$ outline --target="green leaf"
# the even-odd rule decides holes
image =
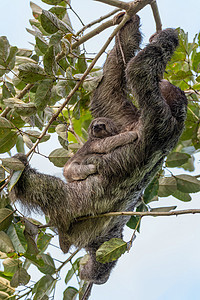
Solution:
[[[42,234],[42,236],[39,236],[38,241],[37,239],[37,243],[38,249],[41,251],[39,252],[44,252],[47,248],[50,242],[53,237],[53,235],[49,234]]]
[[[20,160],[14,157],[9,157],[11,158],[3,158],[1,159],[3,166],[5,166],[7,168],[11,169],[15,171],[23,170],[25,166],[24,165]]]
[[[6,253],[10,253],[11,251],[11,253],[15,251],[13,246],[12,242],[9,237],[4,231],[0,231],[0,251]]]
[[[56,281],[52,276],[48,275],[46,275],[40,279],[38,283],[36,292],[34,297],[33,300],[42,300],[42,299],[45,295],[49,296],[51,293],[55,285]]]
[[[177,167],[181,166],[187,162],[191,156],[189,154],[177,152],[173,152],[169,154],[166,161],[166,166],[169,167]]]
[[[13,126],[6,118],[2,117],[0,117],[0,142],[1,144],[1,140],[9,134],[14,127]]]
[[[96,252],[96,260],[101,263],[106,263],[111,262],[117,260],[120,256],[126,252],[127,248],[127,243],[122,240],[122,239],[117,238],[113,238],[107,242],[105,242],[100,246]]]
[[[73,117],[77,120],[81,119],[80,118],[80,101],[78,101],[75,105],[73,111]]]
[[[70,91],[71,89],[68,83],[68,81],[64,80],[60,80],[56,85],[56,91],[58,95],[58,96],[63,97],[63,98],[67,96],[67,95]]]
[[[44,29],[47,33],[53,34],[57,32],[59,29],[59,18],[58,20],[57,16],[50,12],[45,10],[42,10],[41,20],[41,24]]]
[[[21,175],[23,171],[24,170],[20,170],[18,171],[14,171],[10,180],[8,184],[8,191],[10,192],[14,186],[18,181],[21,176]]]
[[[9,294],[8,294],[4,292],[0,291],[0,298],[1,300],[6,299],[4,300],[9,299]],[[14,298],[13,297],[13,299],[14,299]]]
[[[33,144],[31,140],[28,135],[24,134],[23,135],[23,140],[26,146],[30,149],[33,147]]]
[[[182,201],[187,202],[192,200],[191,195],[190,197],[189,193],[184,193],[178,190],[176,191],[171,195],[178,199]]]
[[[57,5],[63,1],[64,0],[42,0],[42,2],[43,2],[50,5]]]
[[[65,283],[67,284],[69,281],[73,276],[76,272],[77,271],[79,270],[79,265],[80,261],[82,258],[83,257],[79,257],[72,265],[72,267],[68,272],[65,278]]]
[[[7,275],[11,275],[11,276],[17,271],[20,266],[22,266],[22,261],[18,259],[8,258],[6,258],[3,262],[4,269],[4,273]]]
[[[180,70],[179,71],[172,75],[171,78],[173,80],[183,80],[189,78],[191,78],[193,76],[192,71],[188,71]]]
[[[163,177],[165,178],[160,178],[159,181],[159,187],[158,196],[162,197],[166,197],[172,194],[177,189],[176,180],[174,177]]]
[[[7,232],[8,235],[12,241],[14,248],[17,253],[23,253],[25,252],[27,248],[27,244],[23,233],[24,229],[24,228],[21,223],[21,222],[16,223],[18,224],[11,224],[8,229]]]
[[[42,8],[36,4],[31,1],[30,4],[30,6],[32,10],[32,12],[34,16],[37,15],[41,15],[42,13]]]
[[[130,228],[133,229],[135,229],[140,219],[140,217],[136,216],[131,216],[131,217],[127,223],[126,225]],[[137,229],[138,233],[139,232],[140,224]]]
[[[66,33],[70,32],[73,33],[71,28],[67,24],[60,20],[59,20],[57,16],[49,11],[43,10],[42,11],[41,20],[41,24],[44,29],[47,33],[53,34],[60,30]]]
[[[23,138],[20,134],[17,138],[16,147],[18,153],[25,153],[24,145]]]
[[[9,108],[14,108],[14,105],[17,104],[23,104],[25,103],[21,100],[15,97],[10,97],[12,98],[8,98],[3,100],[6,106],[11,107]]]
[[[53,44],[52,47],[51,45],[44,56],[43,62],[44,64],[44,68],[47,74],[54,75],[57,73],[58,67],[57,62],[56,64],[55,53],[55,48]]]
[[[61,6],[57,6],[50,8],[50,9],[49,11],[53,13],[61,20],[62,20],[66,13],[66,8]]]
[[[5,176],[5,172],[4,168],[0,165],[0,184],[3,180],[4,182]]]
[[[177,184],[177,189],[182,192],[185,193],[195,193],[200,191],[200,181],[198,180],[194,177],[190,175],[188,175],[182,174],[184,175],[179,175],[175,176]]]
[[[13,294],[15,292],[15,288],[14,290],[10,285],[10,281],[4,278],[0,277],[0,291],[3,291],[9,294]]]
[[[143,195],[143,199],[146,204],[152,201],[153,201],[157,200],[156,195],[157,197],[159,185],[158,179],[159,178],[155,177],[145,190],[144,194]]]
[[[149,211],[154,212],[168,212],[177,208],[177,206],[171,206],[167,207],[163,207],[153,208]]]
[[[28,102],[30,103],[26,103],[14,104],[14,108],[17,113],[21,116],[33,116],[36,112],[37,110],[34,103]]]
[[[63,296],[63,300],[75,300],[77,295],[78,295],[78,290],[76,288],[72,287],[66,287],[68,288],[64,291]]]
[[[45,74],[43,67],[42,69],[39,65],[32,63],[25,63],[27,64],[20,65],[19,68],[19,76],[24,82],[29,83],[34,83],[38,81],[46,79],[47,77],[46,72]]]
[[[28,281],[29,283],[31,277],[30,276],[24,268],[20,267],[18,269],[13,276],[11,282],[10,281],[11,286],[15,288],[21,285],[23,285],[23,286],[27,284],[28,284]]]
[[[26,134],[30,139],[34,144],[37,140],[37,139],[41,134],[41,132],[34,130],[26,130],[25,134],[26,132]],[[40,143],[45,142],[50,139],[51,135],[50,137],[50,134],[46,134],[40,141]]]
[[[16,143],[17,139],[17,135],[18,136],[16,131],[14,130],[13,130],[2,139],[0,141],[0,153],[4,153],[9,151],[9,150],[13,148]]]
[[[23,254],[23,256],[36,266],[39,267],[43,267],[44,265],[44,261],[38,256],[40,255],[31,254],[26,252],[26,253]]]
[[[192,66],[193,70],[196,72],[200,72],[200,52],[196,53],[193,59]]]
[[[38,267],[38,268],[42,273],[51,275],[54,274],[56,269],[55,270],[55,265],[53,260],[51,256],[47,254],[42,254],[40,255],[44,262],[44,266],[42,267]]]
[[[58,124],[55,129],[56,133],[63,139],[67,141],[68,139],[67,132],[68,126],[65,124]]]
[[[62,148],[61,148],[53,150],[51,153],[50,152],[48,159],[49,157],[49,159],[55,166],[59,167],[63,167],[65,163],[66,163],[69,158],[69,154],[70,152]]]
[[[36,44],[39,50],[44,54],[46,53],[48,49],[48,45],[47,43],[42,37],[36,36]]]
[[[1,76],[7,72],[8,72],[7,68],[7,64],[6,62],[9,56],[10,50],[10,46],[8,41],[6,37],[5,36],[1,36],[0,39],[0,76]]]
[[[5,208],[1,208],[3,209],[0,209],[0,231],[4,230],[8,228],[12,222],[13,218],[13,211],[9,209]]]
[[[2,89],[3,95],[4,100],[6,98],[12,97],[16,95],[16,92],[13,84],[7,81],[5,81],[3,85],[3,91]]]
[[[17,54],[18,48],[16,47],[10,47],[10,51],[9,56],[6,62],[8,71],[12,70],[14,68],[15,64],[16,52]]]
[[[34,101],[37,108],[39,110],[43,111],[45,107],[49,104],[50,104],[51,90],[53,86],[53,84],[52,80],[47,79],[42,81],[41,81],[37,88],[35,96],[35,100]]]
[[[80,55],[79,55],[77,63],[77,68],[79,73],[84,73],[87,68],[87,63],[85,57],[85,53],[84,53]]]

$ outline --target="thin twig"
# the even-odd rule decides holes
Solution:
[[[82,144],[84,144],[79,136],[75,131],[73,125],[73,124],[70,113],[69,108],[68,111],[68,116],[70,125],[70,129],[67,130],[72,133],[76,139],[78,143],[82,146],[84,145]]]
[[[83,300],[88,300],[90,296],[93,285],[93,283],[91,282],[89,282],[85,291],[82,298],[80,299]]]
[[[83,36],[77,41],[72,44],[72,49],[74,49],[88,40],[100,33],[104,30],[114,25],[113,22],[113,20],[112,19],[105,22],[93,30]]]
[[[106,217],[123,216],[138,216],[142,217],[147,216],[154,216],[152,217],[161,216],[175,216],[189,214],[198,214],[200,213],[200,209],[189,209],[185,210],[181,210],[166,212],[153,212],[149,211],[145,212],[133,212],[129,211],[125,212],[112,212],[98,215],[94,216],[90,216],[78,218],[77,221],[87,220],[89,219]]]
[[[127,251],[129,252],[132,246],[134,239],[135,241],[136,236],[136,232],[140,224],[142,217],[143,216],[141,216],[138,221],[135,228],[131,238],[129,242],[128,248]]]
[[[80,250],[81,249],[77,249],[76,251],[71,254],[69,258],[62,263],[60,267],[57,267],[59,268],[55,271],[58,272],[62,269],[64,265],[71,261],[71,260]]]
[[[157,32],[162,30],[162,25],[160,16],[156,0],[153,0],[151,4],[151,6],[153,13],[156,25],[156,30]]]
[[[30,89],[35,85],[33,84],[27,84],[25,88],[18,94],[16,98],[18,99],[22,99],[27,92],[31,90]],[[1,117],[5,117],[7,114],[11,109],[10,107],[6,107],[2,113],[0,115]]]
[[[77,32],[76,35],[77,36],[83,32],[87,29],[98,23],[99,23],[111,16],[120,11],[122,10],[120,9],[116,9],[107,14],[103,16],[102,16],[96,20],[95,20],[92,22],[86,25]]]

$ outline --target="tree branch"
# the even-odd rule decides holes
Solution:
[[[156,25],[156,30],[157,32],[161,30],[162,30],[162,25],[160,16],[156,0],[153,0],[151,4],[151,6],[153,13]]]
[[[30,89],[35,85],[33,84],[27,84],[25,88],[20,92],[16,98],[21,99],[22,99],[25,94],[29,91],[30,91]],[[0,115],[1,117],[5,117],[7,114],[11,109],[10,107],[6,107],[2,113]]]
[[[113,22],[113,20],[112,19],[105,22],[93,30],[83,36],[77,41],[72,44],[72,49],[76,48],[77,47],[81,44],[82,44],[88,40],[101,32],[106,29],[114,25]]]
[[[96,24],[101,22],[107,18],[111,16],[120,11],[122,10],[120,9],[116,9],[114,10],[109,13],[105,15],[100,17],[99,19],[95,20],[92,22],[86,25],[76,33],[77,36],[88,28],[89,28]]]
[[[76,251],[72,253],[70,257],[62,263],[60,267],[57,267],[59,268],[55,271],[58,272],[64,267],[65,263],[66,264],[71,261],[71,260],[80,250],[81,249],[77,249]]]
[[[200,209],[190,209],[186,210],[181,210],[166,212],[153,212],[149,211],[143,212],[133,212],[129,211],[125,212],[111,212],[99,215],[93,216],[82,217],[77,219],[77,221],[80,221],[89,219],[106,217],[123,216],[138,216],[142,217],[149,216],[155,216],[153,217],[160,216],[174,216],[190,214],[198,214],[200,213]]]
[[[114,0],[93,0],[96,1],[101,2],[107,4],[120,8],[126,10],[128,10],[130,6],[129,5],[130,2],[127,3],[122,1]]]

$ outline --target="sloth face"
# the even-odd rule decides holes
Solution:
[[[102,138],[109,137],[107,136],[112,136],[118,133],[116,128],[114,124],[110,119],[106,118],[95,118],[91,123],[89,127],[89,137]]]

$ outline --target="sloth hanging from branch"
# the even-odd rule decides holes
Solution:
[[[13,190],[13,197],[32,211],[40,210],[50,217],[50,224],[56,228],[58,232],[61,249],[66,253],[72,245],[86,249],[89,255],[87,262],[80,267],[80,277],[92,283],[101,284],[108,280],[111,270],[116,262],[102,264],[96,261],[96,251],[102,243],[113,238],[122,238],[123,228],[129,218],[124,216],[108,217],[78,221],[78,217],[90,216],[117,211],[132,211],[137,204],[144,190],[161,167],[165,157],[175,146],[183,130],[187,107],[187,101],[183,91],[162,79],[166,66],[178,44],[178,36],[176,31],[172,29],[166,29],[153,36],[150,43],[143,50],[139,51],[141,36],[139,28],[139,18],[136,14],[125,25],[117,35],[114,47],[108,56],[105,64],[103,78],[96,89],[91,102],[91,110],[93,117],[98,118],[90,125],[89,140],[64,167],[64,175],[68,179],[67,183],[56,177],[40,173],[30,167],[25,155],[19,153],[17,157],[26,165],[22,175]],[[129,88],[138,103],[139,109],[135,107],[129,99]]]

